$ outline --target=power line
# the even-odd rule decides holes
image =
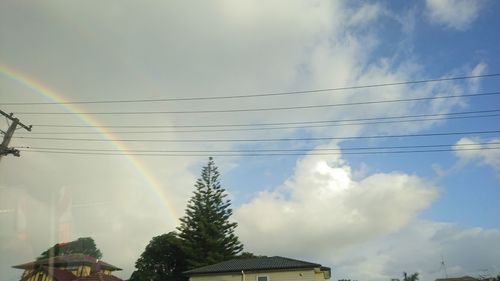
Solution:
[[[319,151],[340,151],[363,150],[376,150],[399,149],[429,148],[454,147],[480,146],[485,145],[500,145],[500,142],[484,142],[482,143],[450,144],[413,145],[399,146],[389,146],[367,147],[354,147],[332,148],[319,148],[289,149],[249,149],[227,150],[133,150],[125,149],[127,150],[115,149],[97,149],[75,148],[44,147],[17,147],[33,150],[65,151],[82,152],[111,152],[134,153],[236,153],[259,152],[298,152]]]
[[[189,142],[193,143],[198,142],[268,142],[291,141],[309,141],[332,140],[360,139],[383,138],[421,137],[441,136],[460,135],[492,134],[500,133],[500,130],[493,130],[489,131],[481,131],[459,132],[432,133],[420,134],[411,134],[389,135],[356,136],[340,137],[321,137],[299,138],[277,138],[255,139],[103,139],[81,138],[66,138],[44,137],[15,137],[18,139],[26,139],[60,141],[76,141],[99,142]]]
[[[338,155],[355,154],[360,155],[383,154],[398,154],[421,153],[450,152],[448,151],[470,151],[493,150],[500,149],[500,147],[491,148],[485,147],[483,148],[457,149],[446,149],[424,150],[414,150],[392,151],[380,151],[358,152],[340,152],[318,153],[270,153],[259,153],[237,154],[167,154],[154,154],[132,153],[105,153],[83,152],[52,151],[42,150],[24,150],[22,151],[29,152],[57,154],[84,155],[107,155],[130,156],[158,156],[181,157],[188,157],[215,156],[219,157],[226,156],[239,157],[262,156],[290,156],[313,155]]]
[[[495,73],[489,74],[455,77],[441,78],[409,81],[386,83],[352,86],[332,88],[315,89],[311,90],[261,93],[243,95],[225,96],[220,96],[200,97],[202,96],[155,99],[141,99],[119,100],[84,101],[51,102],[20,102],[0,103],[0,105],[41,105],[64,104],[82,104],[127,103],[159,102],[183,101],[204,100],[217,100],[228,99],[251,98],[260,97],[281,96],[329,92],[338,91],[360,89],[382,87],[402,85],[406,85],[427,83],[449,81],[462,80],[480,78],[484,78],[500,76],[500,73]]]
[[[329,127],[345,126],[368,125],[383,124],[404,123],[411,122],[434,121],[443,120],[466,119],[475,118],[496,117],[500,116],[500,114],[490,114],[486,115],[464,116],[455,116],[436,118],[416,119],[400,120],[377,121],[373,122],[343,123],[318,125],[296,126],[267,127],[255,128],[241,128],[219,129],[209,129],[187,130],[165,130],[143,131],[108,131],[109,134],[141,134],[164,133],[190,133],[217,132],[240,131],[280,130],[291,129],[307,129]],[[102,134],[102,132],[74,132],[35,132],[29,134],[31,135],[85,135]],[[20,133],[19,135],[28,135]]]
[[[344,106],[365,105],[376,104],[391,103],[415,101],[430,100],[467,97],[476,97],[498,95],[500,94],[500,92],[488,92],[490,93],[469,94],[465,94],[458,96],[454,95],[426,97],[402,99],[382,100],[343,103],[312,105],[300,106],[280,107],[258,108],[225,109],[221,110],[196,110],[174,111],[144,111],[100,112],[87,112],[83,113],[79,112],[16,112],[16,114],[23,115],[78,115],[82,114],[103,115],[140,115],[163,114],[184,114],[223,113],[246,112],[274,111],[283,110],[290,110],[305,109],[318,108],[337,107]]]
[[[431,117],[440,116],[449,116],[473,114],[500,112],[499,108],[489,110],[471,111],[446,113],[430,114],[404,115],[396,116],[362,118],[338,120],[303,121],[291,122],[258,123],[252,124],[222,124],[188,125],[146,125],[148,124],[140,125],[100,125],[96,126],[92,125],[76,125],[42,124],[36,124],[32,126],[39,127],[64,128],[201,128],[224,127],[237,127],[260,126],[294,125],[305,124],[313,124],[330,123],[347,122],[366,121],[381,120],[385,120],[405,118]]]

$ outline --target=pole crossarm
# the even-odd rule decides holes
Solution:
[[[1,110],[0,109],[0,114],[4,116],[10,120],[12,121],[17,120],[17,125],[18,125],[23,128],[27,130],[27,131],[31,131],[32,127],[31,125],[29,126],[27,126],[20,122],[19,121],[17,118],[13,117],[13,113],[8,114],[5,112]]]
[[[6,132],[1,131],[4,133],[3,139],[0,145],[0,158],[7,155],[11,154],[18,157],[20,156],[20,151],[17,149],[9,147],[10,140],[11,140],[14,133],[18,126],[23,128],[28,131],[31,131],[32,126],[27,126],[20,122],[19,119],[14,117],[12,113],[8,114],[1,110],[0,109],[0,114],[2,115],[11,121],[11,123],[9,127]]]

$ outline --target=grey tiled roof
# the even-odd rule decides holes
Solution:
[[[235,259],[194,269],[184,272],[187,275],[204,274],[223,273],[236,272],[247,271],[270,270],[300,269],[303,268],[314,268],[321,267],[320,264],[297,260],[278,256],[272,257],[264,257],[245,259]]]
[[[441,278],[435,280],[437,281],[476,281],[479,279],[469,276],[464,276],[463,277],[459,277],[445,278]]]

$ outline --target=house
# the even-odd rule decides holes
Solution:
[[[469,276],[464,276],[462,277],[441,278],[434,280],[436,281],[478,281],[479,279]]]
[[[15,268],[24,270],[24,271],[20,280],[23,281],[105,281],[121,281],[123,280],[112,275],[113,271],[121,270],[120,268],[99,260],[93,257],[82,254],[67,254],[69,255],[64,255],[41,259],[31,262],[14,266],[12,267]]]
[[[235,259],[194,269],[184,272],[188,276],[190,281],[323,281],[330,278],[331,274],[331,268],[324,267],[319,264],[277,256],[272,257],[264,257],[245,259]]]

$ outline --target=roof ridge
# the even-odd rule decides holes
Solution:
[[[279,256],[272,256],[275,257],[280,258],[292,261],[306,263],[311,264],[318,265],[322,266],[319,263],[306,261],[296,259],[287,257]]]

